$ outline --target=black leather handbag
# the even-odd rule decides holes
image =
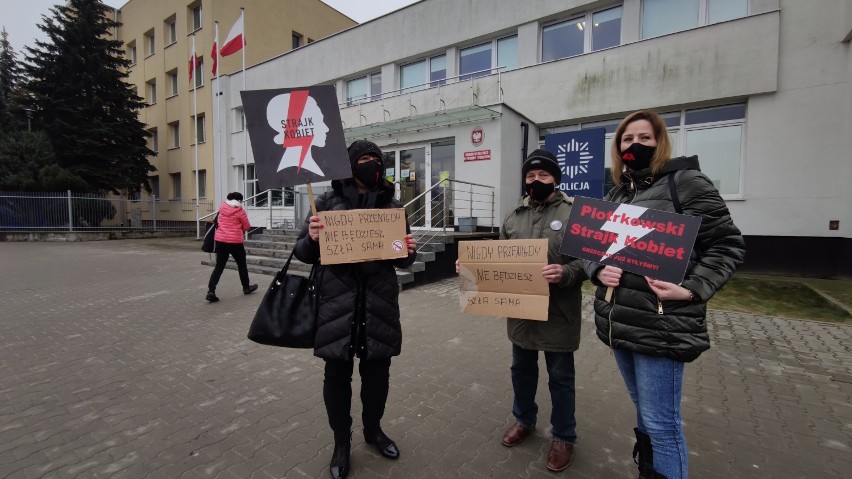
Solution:
[[[264,295],[250,326],[247,337],[252,341],[266,345],[294,348],[313,348],[316,329],[317,311],[316,264],[308,277],[288,274],[288,269],[293,256],[292,252],[285,265],[279,272]]]
[[[203,239],[201,251],[211,253],[215,252],[215,232],[218,227],[218,213],[217,213],[212,223],[208,228]]]

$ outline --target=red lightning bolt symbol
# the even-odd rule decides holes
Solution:
[[[298,125],[302,117],[309,91],[305,90],[299,90],[297,91],[291,91],[286,124],[285,131],[285,137],[281,145],[285,148],[295,146],[301,147],[300,157],[298,165],[297,173],[300,172],[304,159],[313,141],[314,136],[295,136],[296,129],[289,125]]]

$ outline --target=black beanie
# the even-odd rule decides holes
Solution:
[[[530,153],[522,167],[522,181],[530,170],[543,170],[548,172],[555,178],[555,182],[557,186],[561,183],[562,173],[558,162],[555,156],[547,150],[542,149],[538,149]]]
[[[379,160],[379,162],[383,164],[383,154],[379,147],[375,143],[365,140],[356,140],[347,149],[350,161],[350,165],[354,165],[360,157],[366,154],[370,154],[376,156]]]

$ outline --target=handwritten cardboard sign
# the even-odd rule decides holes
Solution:
[[[540,270],[547,264],[547,239],[530,239],[525,240],[474,241],[460,241],[458,249],[460,288],[460,307],[464,313],[489,316],[507,317],[546,321],[549,303],[549,287]]]
[[[575,197],[560,250],[562,254],[595,262],[605,265],[613,265],[630,272],[677,284],[683,281],[702,218],[637,206],[582,197]]]
[[[323,225],[319,238],[321,261],[322,265],[363,262],[377,260],[404,258],[408,255],[406,240],[406,217],[404,208],[394,208],[390,209],[362,209],[339,211],[325,211],[317,213]]]

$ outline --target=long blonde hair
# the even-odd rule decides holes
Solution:
[[[621,175],[624,170],[624,164],[621,154],[621,139],[628,125],[636,121],[645,120],[651,124],[657,144],[655,153],[651,161],[651,169],[652,175],[656,175],[662,167],[671,158],[671,142],[665,122],[659,114],[652,110],[641,110],[630,114],[621,121],[614,135],[611,150],[612,167],[611,172],[612,179],[616,186],[621,186]]]

